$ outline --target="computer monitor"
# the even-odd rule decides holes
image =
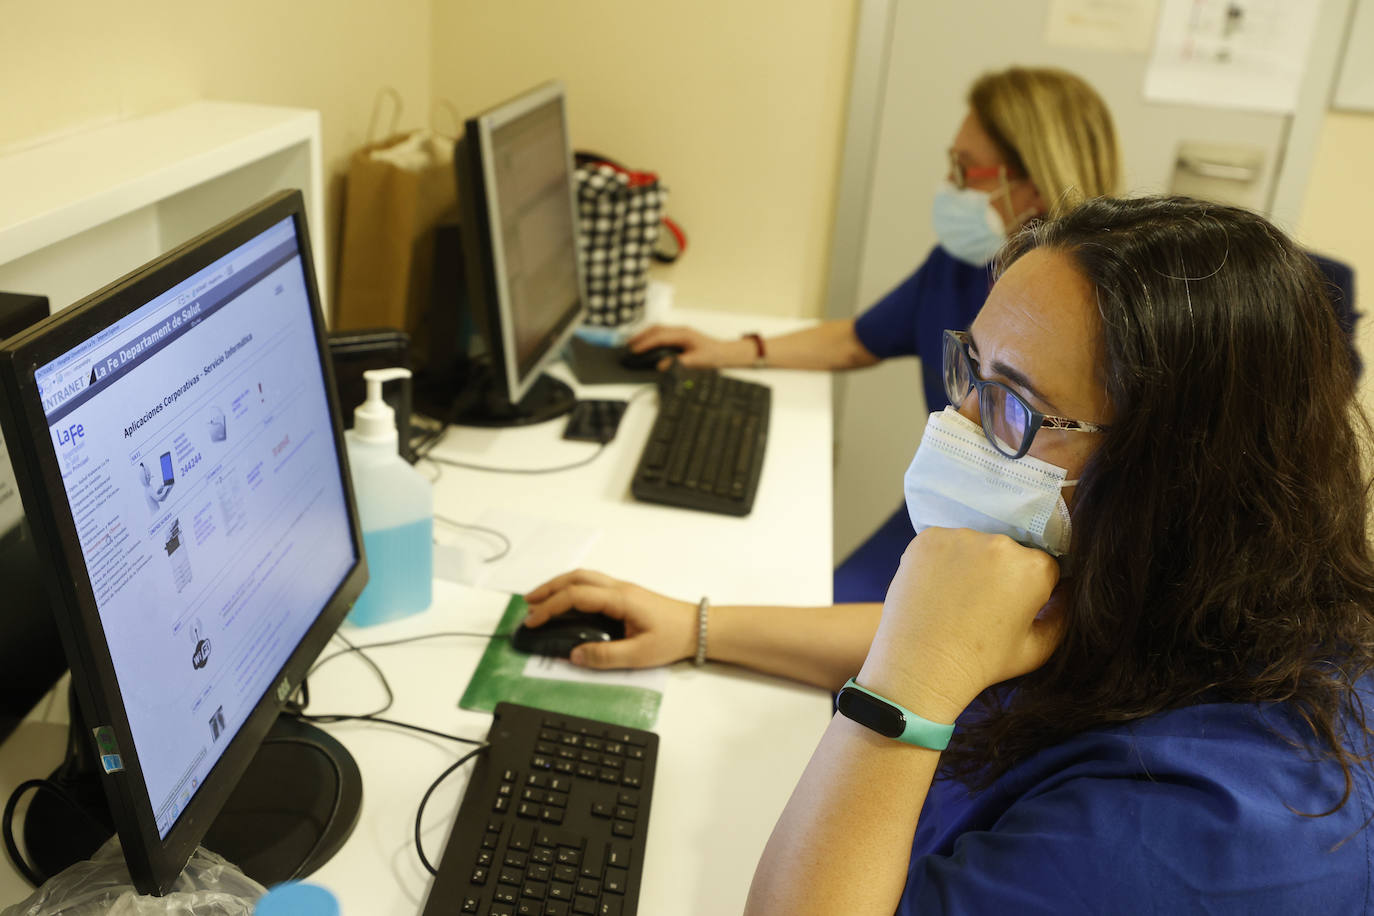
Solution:
[[[0,435],[0,582],[4,582],[5,594],[0,620],[0,671],[4,671],[4,684],[0,688],[0,741],[10,734],[41,698],[57,683],[67,666],[49,604],[40,579],[36,552],[6,448]],[[14,335],[48,316],[49,308],[46,297],[0,292],[0,340]]]
[[[571,409],[576,400],[570,387],[542,371],[556,357],[586,314],[582,269],[579,260],[574,171],[563,84],[553,81],[467,120],[455,152],[464,282],[457,283],[453,302],[435,304],[464,312],[460,327],[471,328],[472,336],[460,349],[453,420],[468,425],[515,425],[545,421]]]
[[[135,886],[143,893],[164,893],[217,821],[292,695],[366,583],[366,566],[347,464],[301,194],[280,193],[0,345],[0,417],[72,676],[75,752],[93,762]],[[257,826],[235,814],[247,848],[274,846],[267,826],[279,812],[267,809]],[[339,838],[323,828],[307,845],[315,859]],[[331,779],[326,810],[340,808]]]

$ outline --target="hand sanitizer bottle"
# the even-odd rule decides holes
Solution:
[[[433,501],[430,481],[400,457],[393,409],[382,399],[382,383],[411,376],[408,369],[370,369],[363,373],[367,390],[366,401],[356,409],[354,427],[344,433],[369,569],[369,581],[348,616],[350,622],[364,626],[385,622],[425,610],[431,602]]]

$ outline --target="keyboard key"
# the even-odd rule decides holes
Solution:
[[[585,850],[582,864],[580,868],[580,874],[585,877],[599,879],[603,873],[605,858],[605,844],[601,842],[590,842]]]
[[[513,904],[518,900],[518,889],[508,885],[502,885],[498,884],[493,894],[493,899],[498,902],[502,903]]]
[[[610,818],[613,812],[613,807],[605,802],[593,802],[591,809],[591,813],[597,817]]]
[[[523,886],[521,892],[521,897],[543,900],[547,894],[548,886],[542,882],[528,881]]]
[[[606,870],[603,886],[607,892],[623,895],[626,891],[628,879],[628,870],[621,868],[611,867]]]
[[[617,798],[617,804],[626,806],[637,807],[638,803],[638,794],[631,791],[619,791]]]
[[[606,859],[607,865],[623,868],[629,868],[631,862],[630,845],[613,840],[607,844]]]
[[[614,820],[612,823],[612,831],[614,835],[621,837],[630,838],[634,836],[634,826],[632,822],[621,820]]]
[[[533,900],[523,898],[517,903],[515,911],[516,916],[542,916],[543,910],[543,906],[542,901]]]
[[[573,912],[582,916],[595,916],[598,909],[596,900],[590,897],[580,895],[574,900],[573,907]]]
[[[488,869],[481,867],[477,867],[471,872],[470,883],[477,885],[484,885],[489,875]]]
[[[597,911],[597,916],[621,916],[622,912],[622,899],[617,897],[609,896],[602,899],[601,903]]]
[[[509,849],[508,850],[504,859],[504,864],[509,867],[522,870],[526,868],[528,864],[528,856],[525,852]]]
[[[574,895],[574,887],[572,884],[561,882],[555,880],[548,885],[548,896],[555,900],[571,902]]]
[[[593,878],[587,878],[585,877],[578,880],[576,886],[576,893],[580,895],[584,895],[592,897],[598,897],[601,891],[600,882]]]
[[[568,903],[563,901],[547,900],[543,912],[543,916],[568,916],[572,911]]]
[[[465,914],[475,914],[479,912],[480,902],[478,898],[469,896],[464,898],[461,905],[460,913]]]
[[[533,834],[533,829],[528,826],[517,824],[512,827],[509,841],[508,848],[513,850],[524,851],[530,851]]]
[[[523,869],[514,869],[507,867],[503,867],[499,873],[498,882],[518,886],[524,881]]]

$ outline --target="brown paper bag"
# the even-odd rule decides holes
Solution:
[[[428,306],[433,271],[434,227],[456,211],[456,192],[453,159],[454,141],[429,129],[399,133],[361,148],[351,158],[347,179],[334,328],[344,330],[371,327],[394,327],[414,334]]]

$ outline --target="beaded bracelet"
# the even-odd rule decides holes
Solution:
[[[703,666],[707,658],[707,638],[709,599],[703,595],[698,606],[698,636],[696,652],[693,662],[695,666]]]

